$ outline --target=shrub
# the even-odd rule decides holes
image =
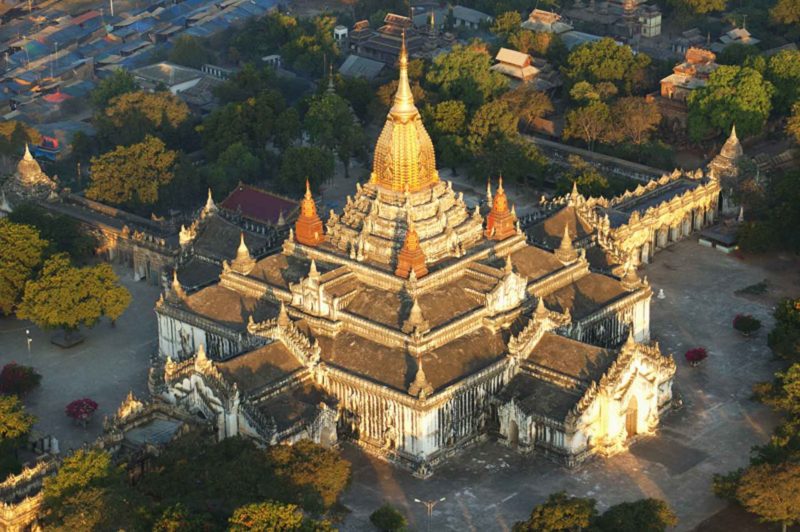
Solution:
[[[0,394],[5,395],[14,395],[23,396],[40,384],[41,376],[31,367],[20,365],[14,362],[5,365],[0,372]]]
[[[385,532],[394,532],[404,530],[407,523],[405,517],[395,508],[387,503],[371,513],[370,518],[371,523],[378,529]]]
[[[712,481],[712,489],[715,495],[719,498],[730,501],[736,501],[736,492],[738,488],[740,479],[744,469],[740,469],[729,472],[726,474],[714,474]]]
[[[759,320],[750,315],[740,314],[733,319],[733,328],[746,335],[750,335],[760,329],[761,323]]]
[[[97,403],[91,399],[87,398],[83,398],[71,402],[66,406],[65,411],[66,415],[72,419],[86,424],[98,407]]]
[[[706,349],[702,347],[698,347],[686,351],[685,356],[687,362],[692,363],[698,363],[707,358],[708,354]]]

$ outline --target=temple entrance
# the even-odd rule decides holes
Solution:
[[[625,424],[627,435],[629,438],[637,434],[638,416],[638,405],[636,397],[634,395],[630,400],[626,412]]]
[[[517,447],[519,442],[519,429],[518,425],[516,421],[512,420],[509,425],[508,440],[509,444],[513,447]]]

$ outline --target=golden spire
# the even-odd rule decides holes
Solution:
[[[301,201],[300,214],[295,224],[297,241],[304,245],[313,246],[319,245],[324,239],[323,224],[317,213],[316,206],[311,193],[309,182],[307,178],[306,183],[306,191],[304,197]]]
[[[405,31],[402,32],[402,41],[399,59],[399,73],[398,88],[394,99],[394,103],[390,111],[393,116],[398,117],[412,115],[418,112],[415,106],[408,76],[408,58],[405,40]]]
[[[403,34],[399,60],[399,72],[398,87],[385,124],[376,144],[373,163],[373,170],[369,182],[376,183],[385,189],[401,193],[407,189],[412,193],[431,187],[440,180],[436,168],[434,146],[423,124],[418,110],[415,106],[408,75],[408,54],[405,41],[405,34]]]

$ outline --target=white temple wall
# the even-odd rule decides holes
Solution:
[[[649,297],[635,303],[632,310],[632,322],[631,326],[633,330],[634,338],[637,342],[642,343],[650,342],[650,308],[651,298]]]

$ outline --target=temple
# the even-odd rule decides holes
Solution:
[[[217,280],[197,290],[182,281],[193,273],[181,266],[157,305],[160,356],[149,374],[152,394],[214,426],[220,439],[238,435],[269,445],[308,438],[329,446],[345,439],[424,478],[463,447],[494,437],[521,452],[538,451],[571,466],[594,454],[607,455],[624,450],[633,437],[653,432],[672,401],[673,360],[650,341],[650,287],[630,265],[618,276],[593,271],[580,240],[586,236],[570,227],[561,231],[555,251],[529,245],[500,180],[486,217],[477,209],[469,212],[462,195],[438,176],[433,148],[408,85],[406,44],[401,43],[399,87],[376,145],[370,181],[358,187],[339,214],[332,211],[323,226],[308,190],[298,218],[279,252],[259,258],[252,255],[246,238],[234,236],[235,259],[222,261]]]

